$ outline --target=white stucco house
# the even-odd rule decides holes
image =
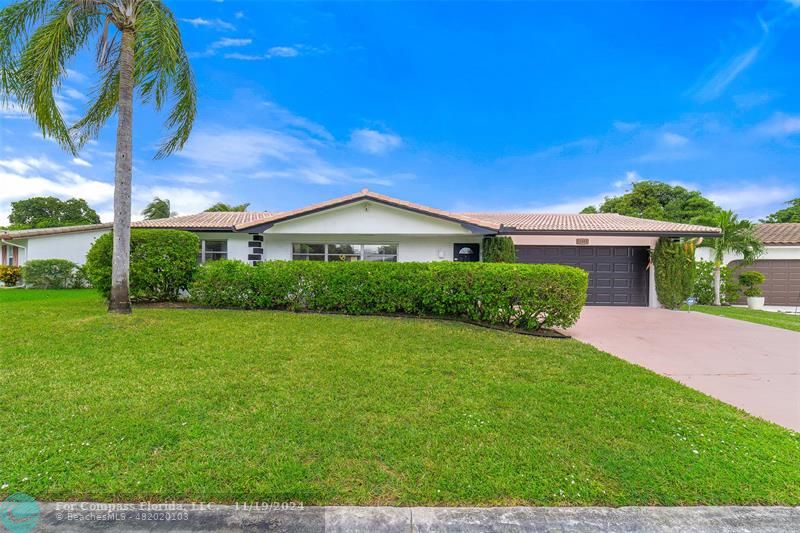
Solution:
[[[766,280],[762,287],[767,305],[782,306],[800,306],[800,223],[780,223],[778,224],[759,224],[755,226],[756,235],[764,245],[765,251],[753,264],[740,267],[740,271],[751,270],[756,270],[765,275]],[[726,254],[723,262],[730,267],[739,267],[743,256],[738,254]],[[697,250],[696,259],[711,261],[712,257],[711,249],[700,247]],[[740,303],[745,302],[743,297]]]
[[[515,243],[519,263],[555,263],[577,266],[589,272],[588,305],[657,306],[653,271],[649,263],[649,251],[660,237],[712,237],[718,234],[717,228],[642,219],[612,214],[457,213],[436,209],[364,190],[357,193],[285,212],[254,212],[206,213],[133,223],[133,227],[182,229],[196,233],[201,239],[200,262],[226,258],[254,263],[271,260],[365,261],[481,261],[481,241],[488,236],[510,236]],[[31,259],[62,258],[81,264],[94,240],[111,229],[111,223],[85,226],[0,232],[0,242],[3,264],[22,264]]]

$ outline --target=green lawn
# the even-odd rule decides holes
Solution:
[[[800,435],[767,423],[662,377],[574,341],[516,335],[458,323],[424,320],[239,311],[137,309],[132,316],[108,316],[99,297],[88,291],[0,290],[0,498],[18,490],[42,499],[92,500],[299,501],[310,504],[488,505],[800,504]]]
[[[753,310],[742,307],[699,305],[694,305],[691,310],[709,314],[761,324],[796,331],[800,331],[800,315],[759,310]]]

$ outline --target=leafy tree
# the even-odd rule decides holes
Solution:
[[[581,213],[615,213],[635,217],[684,223],[696,223],[699,219],[713,216],[720,211],[719,207],[710,200],[704,197],[698,192],[656,181],[641,181],[633,184],[632,189],[621,196],[607,197],[599,207],[591,206],[584,209]]]
[[[114,238],[113,286],[110,292],[109,311],[129,313],[131,309],[129,291],[131,195],[132,177],[132,123],[134,90],[138,88],[140,99],[160,109],[169,102],[173,105],[165,123],[170,133],[156,154],[157,158],[164,157],[181,148],[188,139],[196,112],[196,92],[192,73],[175,18],[161,0],[19,0],[0,9],[0,96],[13,98],[32,115],[43,134],[56,140],[63,147],[75,155],[87,140],[94,138],[112,115],[117,115],[114,209]],[[85,116],[69,128],[56,103],[54,92],[60,88],[68,61],[98,36],[97,59],[100,81],[92,96]]]
[[[579,212],[582,214],[596,214],[599,212],[597,207],[593,205],[591,205],[584,208],[584,209]]]
[[[155,197],[145,208],[142,213],[146,220],[162,219],[172,217],[170,216],[175,216],[175,212],[171,211],[171,207],[170,200],[157,197]]]
[[[250,204],[249,203],[245,203],[237,205],[232,205],[221,202],[218,202],[204,211],[207,212],[242,212],[246,211]]]
[[[721,277],[721,268],[724,263],[726,254],[742,254],[742,264],[749,264],[756,260],[764,251],[764,246],[755,234],[753,225],[747,220],[741,220],[731,211],[722,210],[713,217],[699,220],[698,222],[720,228],[722,232],[720,237],[702,240],[701,246],[708,247],[712,249],[712,260],[714,264],[714,305],[721,305],[720,293]]]
[[[13,229],[56,227],[93,224],[100,223],[99,215],[82,199],[73,198],[65,201],[55,197],[35,197],[11,203],[11,212],[8,218]]]
[[[761,220],[762,223],[800,223],[800,198],[796,198],[786,203],[789,207],[777,211],[769,215],[764,219]]]
[[[656,292],[660,303],[669,309],[678,309],[692,293],[695,282],[695,248],[694,243],[690,241],[686,242],[674,241],[664,238],[660,238],[652,254],[652,258],[655,269]]]

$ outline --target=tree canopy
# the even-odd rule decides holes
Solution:
[[[691,191],[683,187],[656,181],[641,181],[633,184],[631,190],[622,195],[613,197],[606,197],[603,203],[599,206],[588,206],[581,213],[616,213],[624,215],[650,219],[684,223],[695,223],[704,218],[713,217],[721,210],[714,202],[704,197],[697,191]]]
[[[800,198],[796,198],[785,203],[789,206],[779,210],[769,215],[764,219],[759,222],[766,223],[800,223]]]
[[[171,217],[175,215],[175,213],[171,211],[171,204],[169,199],[164,199],[156,197],[143,209],[142,214],[146,220],[162,219]]]
[[[39,228],[94,224],[100,223],[100,218],[96,211],[89,206],[85,200],[74,198],[65,201],[55,197],[34,197],[29,199],[12,202],[9,218],[11,229]]]
[[[249,203],[245,203],[237,205],[232,205],[221,202],[218,202],[204,211],[207,212],[242,212],[246,211],[250,204]]]

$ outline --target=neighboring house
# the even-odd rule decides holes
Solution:
[[[641,219],[614,214],[455,213],[431,208],[364,190],[358,193],[290,211],[271,213],[264,212],[206,213],[132,223],[135,228],[168,228],[192,231],[201,238],[200,262],[226,258],[255,263],[265,260],[370,261],[481,261],[481,240],[488,236],[504,235],[512,238],[517,248],[518,261],[524,263],[554,263],[579,266],[591,274],[587,302],[591,305],[624,305],[657,307],[653,271],[649,266],[649,251],[660,237],[710,237],[718,234],[717,228]],[[98,236],[111,230],[110,223],[91,226],[0,232],[4,253],[12,254],[16,265],[31,259],[64,258],[82,264],[89,248]]]
[[[765,246],[765,253],[753,264],[743,267],[739,271],[752,270],[757,270],[765,275],[766,280],[762,287],[767,305],[786,306],[800,306],[800,223],[779,223],[777,224],[759,224],[755,225],[756,234]],[[724,258],[724,264],[733,267],[740,267],[742,256],[737,254],[726,254]],[[711,260],[711,251],[707,248],[700,247],[697,251],[697,259]],[[740,303],[744,302],[743,298]]]

